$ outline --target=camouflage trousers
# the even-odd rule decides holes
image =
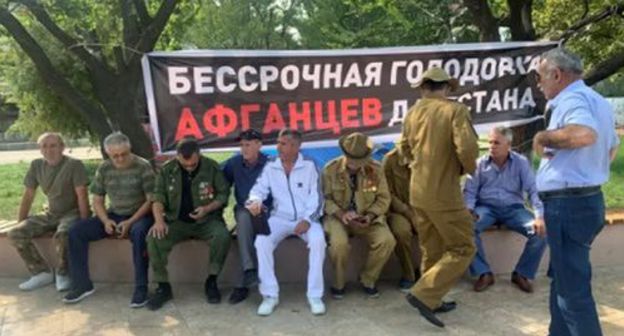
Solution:
[[[35,275],[44,272],[51,272],[50,268],[33,242],[33,238],[41,236],[54,231],[53,238],[54,244],[58,259],[56,270],[59,275],[68,275],[67,257],[68,259],[68,231],[71,225],[80,217],[74,213],[69,214],[59,217],[46,213],[46,214],[31,216],[21,222],[15,227],[8,232],[8,238],[19,254],[24,261],[31,274]]]

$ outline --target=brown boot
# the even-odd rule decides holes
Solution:
[[[480,276],[478,280],[474,283],[473,289],[477,292],[481,292],[485,290],[489,287],[494,284],[495,281],[492,273],[485,273]]]
[[[512,272],[511,282],[516,285],[519,289],[527,293],[532,293],[533,291],[533,287],[530,281],[526,278],[519,274],[515,272],[513,274]]]

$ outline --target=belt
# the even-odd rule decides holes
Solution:
[[[599,193],[601,190],[601,186],[590,186],[588,187],[579,187],[562,189],[546,191],[542,192],[538,192],[538,197],[542,200],[550,198],[558,198],[576,196],[587,196]]]

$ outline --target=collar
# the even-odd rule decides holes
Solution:
[[[573,92],[586,86],[583,80],[582,79],[578,79],[570,84],[557,94],[557,96],[547,102],[547,106],[551,108],[556,107],[561,99],[562,99],[569,93]]]

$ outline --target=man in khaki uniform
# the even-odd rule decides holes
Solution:
[[[50,232],[54,232],[54,243],[57,254],[58,262],[56,270],[56,287],[58,291],[68,290],[71,285],[68,273],[67,261],[68,239],[68,231],[71,225],[78,219],[86,219],[89,215],[89,206],[87,194],[87,185],[88,181],[85,168],[81,161],[64,155],[64,143],[62,137],[57,133],[44,133],[39,138],[37,142],[43,157],[32,161],[29,169],[24,179],[25,188],[20,205],[18,217],[19,224],[8,232],[8,237],[17,250],[32,275],[29,280],[18,285],[21,290],[32,290],[54,282],[54,273],[43,258],[33,243],[32,239]],[[36,190],[39,185],[47,198],[48,206],[43,214],[29,216],[29,212],[36,194]]]
[[[387,217],[388,224],[397,242],[395,252],[399,260],[402,270],[402,277],[399,282],[399,289],[407,294],[420,275],[419,268],[415,268],[412,259],[413,252],[412,245],[412,241],[416,227],[416,215],[409,202],[409,196],[410,170],[408,163],[400,152],[400,148],[397,147],[386,154],[383,160],[382,164],[391,196],[391,205]]]
[[[410,193],[410,204],[419,217],[417,228],[422,256],[421,266],[422,276],[407,296],[408,302],[419,310],[420,314],[437,327],[444,327],[444,323],[437,318],[433,313],[450,311],[455,307],[455,303],[443,303],[442,298],[459,279],[468,267],[476,251],[474,240],[472,218],[463,201],[460,180],[461,175],[475,172],[478,153],[477,136],[471,124],[469,110],[465,105],[448,100],[446,95],[457,87],[457,80],[452,78],[441,68],[431,68],[425,72],[416,86],[420,88],[422,97],[409,111],[403,125],[402,138],[400,144],[402,152],[410,163],[411,172]]]
[[[369,157],[373,149],[372,141],[364,134],[357,132],[343,137],[338,141],[344,155],[329,162],[325,167],[322,174],[325,203],[325,215],[323,221],[325,229],[329,236],[329,254],[334,266],[334,285],[331,289],[332,296],[337,299],[344,297],[345,273],[350,246],[348,240],[350,234],[364,236],[369,245],[369,254],[360,279],[364,291],[371,297],[380,296],[375,284],[382,269],[392,252],[396,243],[387,225],[385,216],[391,201],[386,180],[380,165]]]

